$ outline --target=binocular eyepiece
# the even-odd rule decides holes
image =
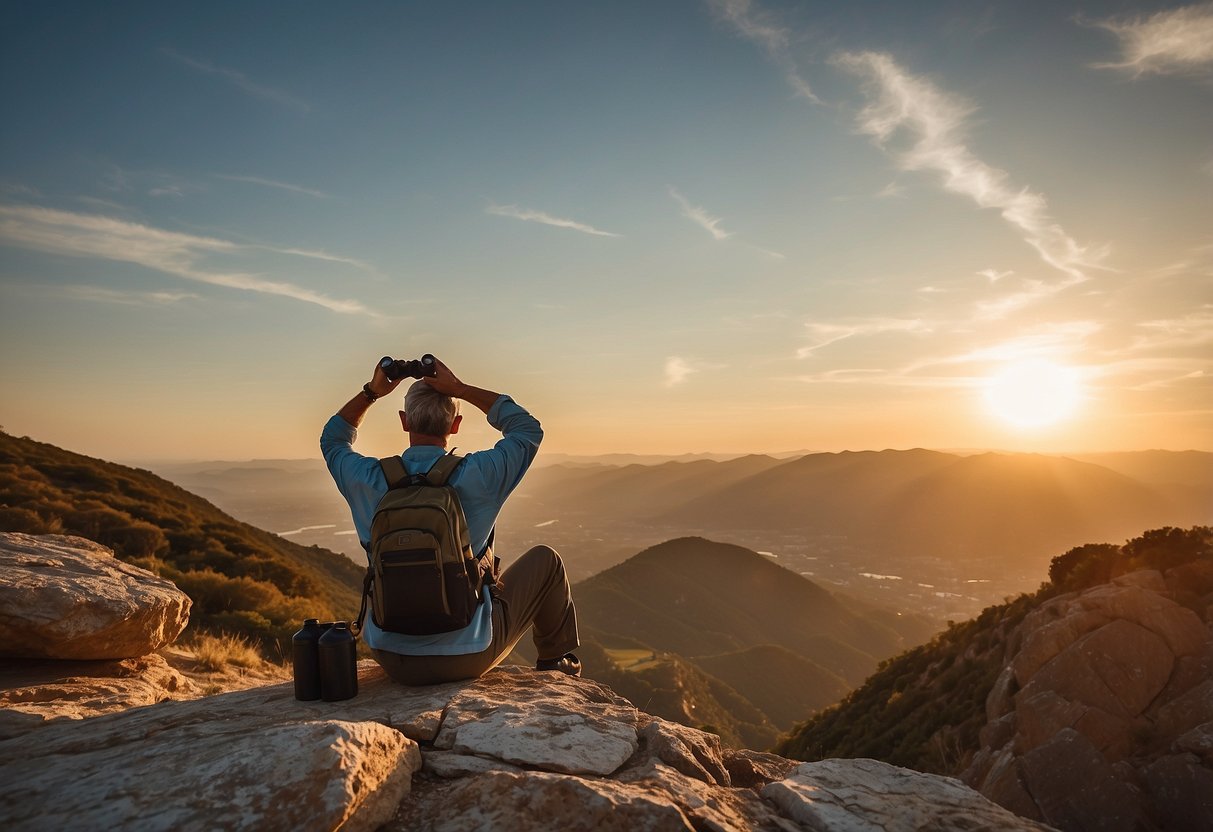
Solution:
[[[408,377],[416,378],[431,377],[436,376],[436,358],[431,354],[424,354],[421,359],[407,360],[394,359],[385,355],[378,364],[388,378],[393,381]]]

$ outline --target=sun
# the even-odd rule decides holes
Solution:
[[[1004,421],[1018,428],[1040,428],[1062,421],[1074,413],[1082,397],[1082,383],[1078,371],[1043,360],[1031,359],[1012,362],[986,380],[985,387],[986,402],[993,412]]]

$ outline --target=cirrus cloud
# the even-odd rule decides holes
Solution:
[[[1094,22],[1094,26],[1110,31],[1119,39],[1120,61],[1095,64],[1094,68],[1126,70],[1136,77],[1147,74],[1179,74],[1206,71],[1213,66],[1213,3],[1206,3],[1157,12],[1146,17],[1108,19]]]
[[[248,246],[220,239],[160,229],[122,219],[26,205],[0,205],[0,243],[51,253],[131,263],[187,280],[250,292],[291,298],[341,313],[376,315],[359,301],[335,298],[289,282],[269,279],[259,274],[241,271],[217,270],[202,263],[209,256],[235,254],[265,246]],[[269,249],[279,253],[313,257],[317,254],[297,249]]]
[[[904,171],[930,171],[940,175],[944,189],[972,199],[979,207],[995,209],[1050,266],[1066,275],[1068,279],[1049,288],[1056,291],[1088,278],[1087,270],[1098,265],[1104,253],[1079,244],[1050,215],[1045,196],[1012,183],[1009,173],[983,162],[969,147],[966,136],[972,106],[923,77],[908,72],[887,54],[874,52],[842,52],[835,56],[834,63],[861,78],[868,101],[857,117],[859,130],[872,137],[879,146],[891,154]]]
[[[491,204],[486,207],[486,212],[490,214],[562,228],[566,228],[594,236],[621,237],[622,235],[612,232],[604,231],[587,224],[570,219],[556,217],[545,212],[520,207],[516,204],[504,205]]]

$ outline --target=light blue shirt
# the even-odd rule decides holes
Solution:
[[[508,396],[500,395],[487,414],[489,424],[504,434],[492,449],[468,454],[451,477],[450,484],[456,490],[464,511],[473,548],[478,553],[483,551],[501,508],[534,459],[543,436],[540,422]],[[359,539],[366,549],[376,507],[389,488],[377,458],[361,455],[352,449],[358,431],[337,414],[325,424],[320,441],[322,454],[338,488],[349,505]],[[471,623],[464,629],[448,633],[418,636],[386,632],[375,626],[372,615],[367,615],[362,635],[368,647],[405,655],[462,655],[487,650],[492,638],[492,596],[487,589]],[[407,448],[401,457],[408,474],[424,473],[446,450],[437,446],[420,445]]]

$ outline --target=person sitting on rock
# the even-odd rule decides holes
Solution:
[[[426,685],[479,677],[500,663],[531,626],[538,657],[537,668],[580,676],[581,664],[572,652],[579,644],[575,610],[562,559],[551,547],[541,545],[531,548],[507,568],[493,585],[486,585],[468,627],[434,635],[411,635],[385,631],[368,614],[361,633],[374,658],[392,679],[407,685]],[[468,454],[448,478],[462,505],[474,553],[483,554],[489,549],[495,521],[508,496],[519,483],[536,455],[544,433],[538,420],[510,397],[463,383],[439,360],[434,375],[417,381],[408,388],[399,416],[410,445],[400,456],[407,474],[425,474],[446,452],[448,442],[461,425],[460,398],[485,412],[489,424],[504,435],[491,449]],[[339,490],[349,505],[359,538],[369,553],[371,523],[379,503],[388,490],[388,483],[378,459],[358,454],[352,447],[359,425],[373,402],[392,393],[399,384],[377,366],[372,380],[325,424],[320,441],[322,454]]]

